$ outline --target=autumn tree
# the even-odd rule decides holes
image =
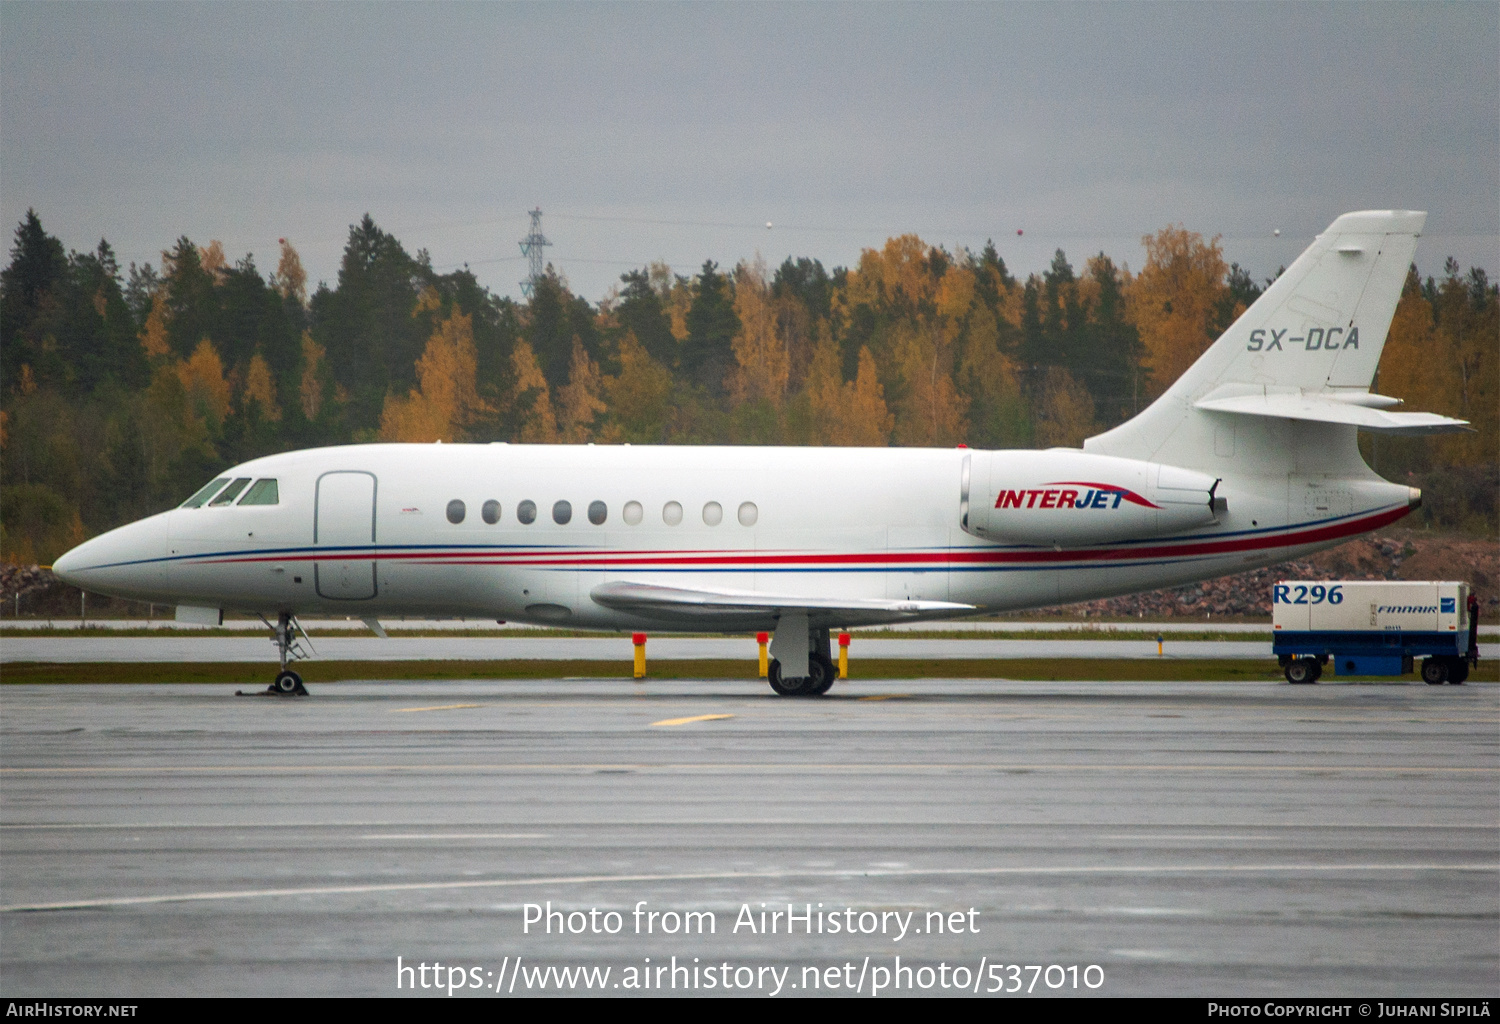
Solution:
[[[846,382],[842,379],[838,349],[825,328],[815,346],[807,375],[806,389],[811,421],[811,443],[818,444],[848,446],[886,446],[896,421],[885,403],[883,388],[879,381],[874,359],[867,347],[862,347],[858,356],[858,371],[854,381]]]
[[[736,364],[729,381],[729,397],[732,404],[765,403],[774,408],[780,407],[785,396],[789,379],[789,358],[786,344],[778,332],[773,298],[767,283],[765,264],[758,257],[754,263],[742,263],[735,271],[734,311],[739,327],[731,342]]]
[[[959,343],[954,380],[969,406],[968,442],[983,447],[1022,447],[1030,441],[1030,421],[1029,412],[1014,363],[1002,350],[1000,326],[987,302],[981,301],[974,304],[963,336]]]
[[[665,440],[672,409],[673,378],[669,370],[654,359],[631,331],[619,344],[618,360],[620,369],[618,375],[604,378],[603,385],[607,420],[601,439],[616,442],[659,443]]]
[[[1206,244],[1201,235],[1178,226],[1170,226],[1142,239],[1148,257],[1132,283],[1127,302],[1129,317],[1139,333],[1147,377],[1147,397],[1155,397],[1173,383],[1213,343],[1217,312],[1225,294],[1226,268],[1217,236]]]
[[[311,332],[305,330],[301,337],[302,366],[298,391],[301,410],[305,419],[310,422],[317,420],[322,409],[326,382],[322,373],[326,350],[313,339]]]
[[[1047,367],[1041,383],[1035,415],[1035,443],[1040,447],[1080,447],[1084,439],[1098,432],[1093,402],[1087,390],[1064,367]]]
[[[284,301],[294,302],[299,308],[305,307],[307,303],[306,281],[307,277],[296,249],[284,238],[279,239],[280,253],[277,269],[272,278],[271,284]]]
[[[554,443],[558,438],[557,420],[551,399],[550,387],[528,342],[523,340],[517,343],[512,354],[514,385],[510,398],[515,417],[519,425],[517,439],[523,442]]]
[[[276,397],[276,387],[269,366],[263,356],[257,352],[251,359],[247,369],[242,394],[242,403],[256,403],[259,411],[258,415],[269,421],[275,422],[281,419],[281,410]]]
[[[232,393],[231,385],[225,377],[223,363],[213,342],[206,337],[201,340],[188,359],[177,362],[176,370],[191,408],[215,430],[220,426],[229,412]]]
[[[470,427],[485,410],[476,387],[477,358],[473,339],[471,318],[455,311],[451,316],[441,322],[430,338],[416,366],[417,386],[405,396],[389,395],[381,415],[380,438],[389,441],[420,442],[468,440]]]
[[[139,336],[140,343],[148,360],[155,362],[170,355],[171,351],[166,329],[167,305],[164,290],[159,289],[152,298],[150,308]]]
[[[602,376],[598,366],[588,355],[579,339],[574,337],[567,384],[557,390],[558,440],[567,443],[582,443],[593,439],[596,419],[606,408],[601,396],[603,388]]]
[[[952,379],[952,352],[932,325],[902,321],[895,327],[891,357],[899,390],[893,403],[895,416],[894,441],[901,445],[950,446],[964,440],[968,402],[958,391]]]

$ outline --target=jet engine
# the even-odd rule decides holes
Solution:
[[[1225,499],[1215,495],[1219,480],[1203,473],[1163,464],[1092,454],[1070,450],[975,452],[964,459],[960,518],[964,531],[992,542],[1072,546],[1144,539],[1213,524],[1228,507]]]

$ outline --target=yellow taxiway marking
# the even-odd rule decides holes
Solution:
[[[418,712],[459,709],[464,709],[479,708],[483,706],[479,704],[454,704],[450,705],[439,706],[393,709],[392,713]]]
[[[889,694],[885,695],[870,695],[857,698],[857,700],[864,701],[881,701],[895,699],[906,699],[911,698],[912,694]]]
[[[515,840],[548,838],[545,833],[471,833],[409,833],[367,834],[359,836],[363,840],[396,841],[405,840],[415,841],[423,840]]]
[[[727,719],[736,717],[732,714],[707,714],[696,716],[668,719],[651,723],[652,726],[673,726],[708,721]]]

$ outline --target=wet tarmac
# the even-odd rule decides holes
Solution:
[[[388,995],[536,994],[543,990],[712,994],[954,994],[1030,988],[1031,995],[1486,996],[1500,989],[1500,694],[1496,685],[1199,683],[1050,683],[919,679],[841,684],[825,699],[776,699],[763,683],[623,680],[319,684],[311,698],[234,698],[232,686],[3,686],[0,694],[0,986],[9,997],[207,994]]]

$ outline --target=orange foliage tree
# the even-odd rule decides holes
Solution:
[[[416,365],[418,386],[405,396],[387,395],[381,417],[380,436],[382,440],[416,442],[468,440],[468,429],[487,409],[477,390],[477,357],[473,339],[471,318],[455,310],[450,317],[440,322]]]
[[[732,404],[765,401],[778,408],[784,399],[789,379],[790,366],[787,345],[778,331],[775,305],[768,288],[765,264],[758,256],[754,263],[741,263],[735,273],[734,306],[741,327],[732,340],[732,349],[737,362],[728,383]]]
[[[217,430],[229,412],[232,389],[225,377],[222,360],[210,339],[203,338],[188,359],[177,364],[177,372],[192,408]]]
[[[1206,244],[1200,234],[1188,231],[1179,225],[1142,238],[1148,255],[1145,264],[1128,288],[1127,313],[1139,333],[1151,397],[1160,394],[1198,358],[1214,340],[1210,333],[1217,309],[1226,294],[1227,269],[1217,236]]]

